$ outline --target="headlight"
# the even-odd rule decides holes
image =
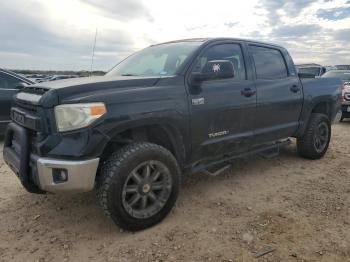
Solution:
[[[102,103],[87,103],[85,104],[69,104],[59,105],[55,107],[55,115],[57,127],[59,132],[69,131],[85,127],[89,125],[97,119],[104,115],[106,112],[106,106]]]

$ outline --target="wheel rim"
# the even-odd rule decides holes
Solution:
[[[326,147],[328,142],[329,130],[327,123],[321,122],[317,127],[314,137],[314,145],[317,152],[319,153],[323,152]]]
[[[128,214],[135,218],[148,218],[158,213],[165,205],[170,195],[172,187],[172,178],[169,170],[162,162],[151,160],[142,163],[132,170],[128,176],[123,187],[122,198],[123,205]]]

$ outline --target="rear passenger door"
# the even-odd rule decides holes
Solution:
[[[295,73],[294,68],[288,68],[286,58],[280,49],[264,46],[250,45],[249,48],[255,70],[256,80],[255,80],[257,92],[257,106],[255,128],[255,145],[259,145],[287,137],[292,136],[297,129],[302,106],[302,101],[303,97],[300,82]]]

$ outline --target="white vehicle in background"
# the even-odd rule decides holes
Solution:
[[[339,78],[343,80],[342,95],[342,115],[340,121],[344,120],[342,119],[350,118],[350,70],[332,70],[327,72],[321,77],[328,78]]]

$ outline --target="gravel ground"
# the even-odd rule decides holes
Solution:
[[[75,195],[36,195],[27,193],[21,186],[17,179],[0,158],[0,261],[249,261],[350,261],[350,172],[348,168],[350,159],[350,122],[333,125],[333,135],[329,151],[323,159],[315,161],[302,159],[297,156],[294,143],[283,149],[279,157],[271,159],[264,159],[257,157],[235,161],[230,169],[221,175],[214,177],[199,173],[188,176],[184,179],[181,193],[176,207],[162,223],[150,229],[136,233],[123,232],[106,217],[97,205],[94,192]],[[264,251],[272,251],[264,255]]]

